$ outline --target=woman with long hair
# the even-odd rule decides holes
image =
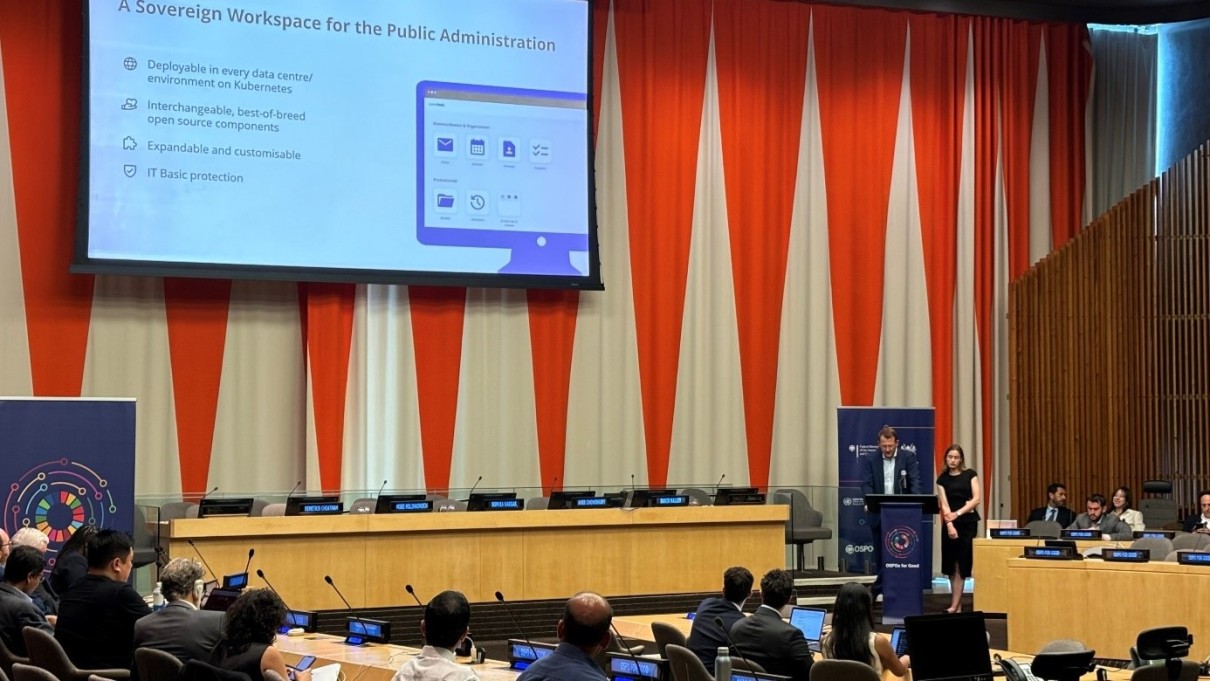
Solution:
[[[243,592],[228,609],[224,621],[223,636],[213,652],[210,661],[214,665],[229,671],[243,672],[255,681],[262,679],[264,670],[274,670],[284,679],[294,679],[298,681],[310,681],[311,674],[310,670],[289,674],[281,653],[273,645],[278,629],[284,621],[287,608],[279,596],[269,589],[251,589]]]
[[[871,594],[866,587],[857,583],[847,583],[840,588],[833,609],[831,630],[824,638],[821,647],[824,658],[855,661],[870,665],[879,675],[885,669],[900,677],[904,676],[910,664],[910,656],[897,657],[887,637],[875,631]]]
[[[977,534],[979,517],[978,511],[981,495],[977,473],[966,467],[964,451],[960,445],[952,444],[945,450],[944,469],[936,481],[938,500],[943,521],[941,536],[942,571],[949,576],[951,585],[951,605],[944,611],[952,613],[960,611],[965,579],[971,577],[973,558],[973,540]]]
[[[49,579],[52,592],[59,598],[69,591],[76,581],[85,576],[88,571],[87,546],[90,539],[95,536],[98,530],[95,526],[86,524],[78,528],[59,549],[54,560],[54,564]]]
[[[1122,522],[1128,525],[1135,531],[1145,530],[1145,522],[1142,513],[1132,507],[1132,494],[1129,487],[1119,486],[1112,495],[1111,504],[1112,512],[1117,515]]]

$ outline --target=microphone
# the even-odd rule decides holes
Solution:
[[[615,624],[610,620],[610,626],[614,634],[618,641],[619,646],[631,659],[634,662],[636,670],[642,669],[638,659],[631,649],[629,645],[626,644],[625,640],[617,629]]]
[[[362,626],[363,634],[367,631],[365,623],[362,618],[352,607],[347,600],[336,586],[330,575],[325,575],[324,580],[337,594],[348,610],[353,617],[354,621],[358,622]]]
[[[255,552],[255,548],[250,548],[248,552],[248,557],[247,562],[244,571],[245,575],[249,569]]]
[[[419,606],[424,607],[424,604],[420,600],[416,594],[413,587],[410,583],[405,585],[405,589],[413,598]]]
[[[290,491],[286,497],[287,501],[292,497],[294,492],[301,486],[302,482],[300,479]]]
[[[754,668],[731,638],[729,631],[726,627],[721,617],[716,616],[714,619],[714,623],[721,629],[729,644],[736,652],[739,656],[750,669]]]
[[[375,498],[376,498],[380,497],[386,486],[388,481],[385,478],[380,488],[377,493]]]
[[[525,632],[521,627],[508,606],[501,591],[495,591],[495,599],[503,606],[514,626],[524,639],[529,647],[531,655],[537,660],[537,653],[535,648]]]
[[[900,470],[901,484],[901,490],[906,493],[908,489],[907,472],[906,470]]]
[[[198,501],[199,505],[203,501],[211,494],[218,490],[220,486],[216,486],[211,489],[203,494]]]
[[[202,563],[206,567],[207,571],[211,573],[212,578],[217,579],[217,574],[212,570],[208,564],[205,559],[197,548],[192,539],[187,539],[186,541],[195,552]]]
[[[483,476],[481,474],[477,479],[468,493],[468,499],[474,492],[478,485],[482,480]]]
[[[715,490],[715,495],[717,496],[719,488],[720,488],[722,483],[726,476],[726,472],[720,476],[720,480],[716,483]]]
[[[266,583],[271,591],[276,594],[281,598],[280,593],[273,586],[269,581],[265,575],[262,569],[257,568],[256,575]],[[284,597],[282,600],[283,604],[285,604]],[[287,610],[289,607],[287,604]]]
[[[632,472],[630,476],[631,480],[631,488],[632,492],[636,489],[635,476],[634,472],[633,474]]]

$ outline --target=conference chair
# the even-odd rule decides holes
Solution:
[[[670,644],[665,647],[673,681],[714,681],[713,676],[706,669],[700,658],[687,648],[676,644]]]
[[[181,672],[180,681],[252,681],[248,675],[242,672],[231,671],[225,670],[200,660],[194,659],[185,664]]]
[[[767,673],[764,667],[758,663],[750,660],[746,660],[737,656],[732,658],[732,671],[749,671],[759,673]]]
[[[187,514],[188,509],[192,507],[195,511],[192,517],[196,517],[196,512],[197,504],[190,502],[171,502],[160,506],[159,519],[163,521],[188,517]]]
[[[1166,538],[1140,538],[1132,542],[1130,548],[1135,549],[1142,549],[1149,550],[1151,555],[1155,560],[1159,560],[1173,551],[1175,547],[1173,541]]]
[[[667,658],[666,649],[668,645],[677,645],[683,647],[687,647],[687,638],[678,628],[665,622],[653,621],[651,627],[654,641],[657,647],[658,653],[661,658]]]
[[[1187,533],[1181,532],[1175,536],[1172,542],[1172,550],[1186,550],[1203,551],[1210,548],[1210,535],[1198,533]]]
[[[1036,654],[1053,653],[1080,652],[1087,650],[1086,645],[1081,641],[1074,639],[1057,639],[1046,643]]]
[[[370,498],[359,498],[353,502],[348,511],[349,514],[371,514],[375,513],[377,505],[377,500]]]
[[[881,681],[881,677],[870,665],[850,660],[823,659],[815,661],[812,665],[809,677],[810,681]]]
[[[89,676],[93,674],[115,680],[130,679],[130,669],[80,669],[70,660],[58,641],[50,633],[31,627],[24,627],[23,634],[31,664],[46,670],[60,681],[87,681]],[[19,666],[15,664],[14,670]]]
[[[9,677],[4,671],[0,670],[0,681],[9,681]]]
[[[812,507],[805,494],[798,489],[777,489],[773,496],[773,504],[789,504],[790,513],[785,530],[785,545],[794,545],[796,553],[796,569],[800,572],[805,571],[805,546],[817,540],[830,540],[833,535],[832,529],[823,527],[823,514]]]
[[[141,681],[174,681],[179,678],[184,665],[176,656],[161,650],[145,647],[136,649],[134,653],[135,664]]]
[[[190,505],[190,506],[186,508],[184,517],[190,519],[195,519],[199,517],[200,505]]]
[[[548,508],[549,502],[549,497],[543,496],[539,496],[535,497],[531,497],[526,500],[525,507],[526,510],[544,510]]]
[[[258,517],[262,516],[264,508],[268,507],[269,503],[266,499],[254,498],[250,513],[250,517]]]
[[[1039,520],[1027,523],[1025,527],[1030,530],[1032,537],[1057,539],[1061,536],[1062,526],[1058,523],[1053,521]]]
[[[1180,525],[1179,508],[1177,502],[1169,497],[1172,493],[1172,482],[1164,480],[1147,480],[1142,483],[1142,497],[1139,503],[1139,510],[1143,515],[1146,527],[1160,529],[1172,524]],[[1166,497],[1152,496],[1154,495],[1170,495]]]
[[[703,506],[708,506],[713,505],[713,499],[709,493],[699,488],[686,488],[678,491],[678,494],[689,497],[691,504]]]
[[[135,504],[133,511],[132,541],[134,554],[133,559],[133,565],[135,569],[157,562],[161,552],[156,536],[151,534],[143,507]]]
[[[263,508],[261,514],[264,517],[279,516],[284,516],[286,511],[287,503],[270,503]]]
[[[288,681],[282,677],[275,671],[271,669],[264,669],[262,673],[264,681]]]
[[[435,492],[425,493],[425,500],[438,501],[444,500],[448,498],[447,495]]]
[[[1199,665],[1195,662],[1188,660],[1181,660],[1178,676],[1174,679],[1170,677],[1166,665],[1162,664],[1147,665],[1134,669],[1131,674],[1131,681],[1199,681]]]
[[[13,681],[59,681],[52,673],[36,666],[23,664],[18,663],[14,665],[13,673],[14,673]]]
[[[88,681],[115,681],[108,678],[93,674],[88,677]]]
[[[11,679],[13,674],[12,668],[15,663],[30,664],[29,658],[19,656],[12,652],[3,641],[3,639],[0,639],[0,671],[4,672]]]

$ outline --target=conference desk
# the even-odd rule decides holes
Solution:
[[[1042,545],[1045,539],[1041,538],[1019,539],[993,539],[975,538],[973,546],[973,574],[975,581],[973,596],[974,610],[992,613],[1007,613],[1009,604],[1017,593],[1016,585],[1009,580],[1008,561],[1020,558],[1024,552],[1024,548]],[[1098,540],[1076,541],[1079,550],[1101,546],[1128,546],[1130,542],[1118,542]]]
[[[587,589],[610,596],[717,591],[724,570],[739,560],[756,575],[785,564],[784,529],[789,507],[785,505],[663,507],[659,508],[457,512],[412,514],[174,519],[169,528],[169,550],[172,557],[201,555],[218,575],[244,572],[249,549],[255,549],[251,570],[261,569],[293,609],[331,610],[344,608],[337,594],[322,581],[328,574],[352,605],[359,608],[388,607],[411,601],[402,588],[410,582],[423,599],[448,588],[462,591],[471,602],[490,602],[499,589],[511,600],[559,599]]]
[[[1008,606],[1008,644],[1015,650],[1036,650],[1049,641],[1062,638],[1075,638],[1097,651],[1097,657],[1126,658],[1140,631],[1154,627],[1178,625],[1187,627],[1195,639],[1189,659],[1202,660],[1210,650],[1210,569],[1165,562],[1133,563],[1106,562],[1098,560],[1057,561],[1016,558],[1007,562],[1008,579],[1013,584],[1013,597]]]
[[[341,638],[319,634],[308,634],[303,636],[279,636],[274,644],[282,653],[287,665],[294,665],[303,655],[313,655],[317,658],[314,667],[318,668],[333,663],[340,663],[345,680],[370,681],[390,681],[403,663],[409,658],[419,653],[419,649],[395,645],[373,644],[362,646],[347,646]],[[510,681],[516,678],[517,672],[510,670],[506,661],[489,660],[484,663],[471,666],[483,681]],[[459,658],[460,663],[468,665],[470,658]]]

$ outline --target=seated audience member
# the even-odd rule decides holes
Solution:
[[[738,621],[744,618],[742,609],[746,600],[751,594],[754,578],[750,571],[743,567],[730,567],[724,572],[722,597],[714,596],[705,599],[698,605],[686,646],[703,661],[708,671],[712,671],[718,647],[730,647],[725,633]],[[721,618],[726,631],[722,630],[715,622],[715,618]]]
[[[420,654],[405,662],[394,676],[394,681],[463,681],[480,679],[469,667],[457,664],[455,650],[469,632],[470,606],[464,595],[457,591],[444,591],[428,602],[420,626],[425,645]]]
[[[1131,527],[1132,531],[1140,531],[1145,529],[1145,522],[1142,513],[1132,507],[1132,497],[1131,490],[1127,487],[1123,486],[1116,489],[1111,498],[1111,512],[1119,517],[1122,522]]]
[[[782,620],[781,610],[790,602],[793,595],[793,578],[786,570],[774,569],[763,575],[760,585],[762,604],[752,615],[737,622],[731,629],[731,637],[741,657],[760,664],[768,673],[792,677],[796,681],[808,681],[812,663],[812,653],[802,631]]]
[[[87,557],[88,544],[97,531],[96,527],[89,525],[84,525],[75,531],[59,550],[56,557],[56,561],[49,578],[51,590],[61,600],[74,584],[89,572],[89,565]]]
[[[567,601],[563,617],[557,624],[557,635],[560,643],[553,653],[535,662],[520,674],[517,681],[578,681],[587,680],[606,681],[607,677],[593,659],[607,648],[611,640],[610,633],[613,611],[606,599],[596,593],[580,592]]]
[[[287,608],[278,595],[269,589],[252,589],[243,592],[227,611],[222,638],[211,655],[209,662],[225,670],[241,672],[248,675],[254,681],[261,681],[264,670],[274,670],[284,679],[290,679],[282,654],[273,645],[278,628],[284,621]],[[297,681],[311,681],[311,670],[294,673]]]
[[[46,618],[31,600],[30,595],[41,581],[45,567],[45,560],[34,548],[19,546],[13,549],[6,563],[0,588],[0,638],[11,652],[22,657],[27,656],[22,630],[28,625],[49,632],[54,632]]]
[[[35,590],[30,596],[34,603],[47,617],[50,624],[54,624],[58,609],[58,596],[51,589],[47,581],[42,579]],[[45,556],[49,545],[49,539],[46,534],[36,529],[28,527],[23,527],[12,536],[12,546],[26,546],[34,548],[41,555]]]
[[[1068,529],[1098,529],[1102,534],[1102,540],[1128,540],[1132,538],[1133,532],[1129,526],[1124,523],[1113,513],[1107,512],[1107,502],[1101,494],[1093,494],[1086,499],[1086,513],[1079,514]]]
[[[1187,518],[1183,523],[1182,529],[1186,532],[1194,532],[1210,534],[1210,490],[1203,490],[1198,493],[1198,502],[1200,509],[1200,514],[1195,514]]]
[[[1064,484],[1055,482],[1050,484],[1047,489],[1048,502],[1046,506],[1033,509],[1027,518],[1027,522],[1044,521],[1056,522],[1062,527],[1067,527],[1076,519],[1073,511],[1067,507],[1067,492]]]
[[[159,576],[166,603],[164,608],[137,621],[134,626],[134,648],[148,647],[172,654],[184,663],[194,659],[207,661],[222,636],[222,613],[199,610],[202,591],[199,587],[205,570],[200,563],[190,558],[177,558],[170,561],[161,571]]]
[[[89,570],[61,597],[58,621],[55,627],[55,636],[73,663],[81,669],[129,669],[132,664],[134,623],[152,612],[141,596],[127,583],[133,566],[133,549],[130,537],[123,533],[109,529],[100,531],[88,542],[87,553]]]
[[[6,564],[7,557],[9,556],[11,549],[11,541],[9,536],[3,528],[0,528],[0,571],[2,571]]]
[[[910,662],[908,655],[897,657],[887,638],[875,631],[871,595],[862,584],[848,583],[841,587],[834,605],[831,630],[820,644],[823,655],[827,659],[850,660],[870,665],[879,675],[885,669],[900,677],[905,676]]]

